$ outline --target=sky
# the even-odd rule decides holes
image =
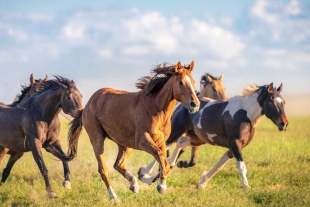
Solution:
[[[83,104],[85,104],[93,93],[100,88],[109,87],[136,92],[135,84],[139,78],[150,74],[150,70],[156,65],[164,62],[175,64],[179,61],[183,64],[188,64],[194,59],[195,65],[192,74],[196,82],[196,89],[199,90],[199,80],[203,74],[208,73],[218,77],[222,74],[228,97],[241,94],[243,87],[248,84],[264,85],[273,82],[275,87],[283,83],[283,94],[303,94],[310,95],[310,1],[284,0],[264,1],[266,0],[194,1],[173,0],[169,1],[150,1],[134,0],[130,1],[94,0],[41,1],[37,0],[0,0],[0,102],[11,103],[20,90],[20,85],[29,83],[30,73],[37,79],[47,76],[51,79],[56,74],[75,81],[78,88],[83,95]]]

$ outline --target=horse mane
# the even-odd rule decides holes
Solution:
[[[214,80],[219,80],[219,78],[217,78],[209,73],[204,73],[206,74],[201,77],[201,81],[205,81],[208,82],[207,78],[205,77],[209,76]]]
[[[246,85],[242,91],[242,96],[250,96],[254,94],[255,92],[260,93],[261,93],[263,88],[266,88],[266,85],[262,86],[257,86],[253,84],[249,84],[247,85]]]
[[[142,90],[144,95],[156,95],[169,79],[174,73],[175,75],[175,65],[171,65],[167,63],[163,63],[154,67],[151,71],[155,75],[151,76],[145,76],[139,79],[137,83],[135,84],[138,89]]]
[[[16,95],[16,96],[13,101],[13,103],[7,105],[10,106],[15,106],[21,102],[29,91],[31,87],[31,85],[21,85],[21,90],[20,94]]]
[[[68,79],[61,76],[56,75],[53,77],[57,78],[55,80],[51,79],[51,80],[44,81],[39,83],[38,90],[38,95],[41,94],[46,91],[52,89],[58,89],[61,85],[61,84],[67,87],[71,87],[76,85],[75,84],[73,81],[71,81]]]

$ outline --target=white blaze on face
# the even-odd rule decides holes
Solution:
[[[217,136],[217,134],[210,134],[206,133],[208,137],[208,139],[212,142],[214,142],[213,137]]]
[[[279,97],[278,97],[274,100],[276,100],[280,103],[284,102],[283,101],[283,99]]]
[[[196,94],[193,86],[190,78],[187,74],[185,77],[185,78],[188,83],[190,86],[192,93]]]

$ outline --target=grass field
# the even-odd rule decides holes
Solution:
[[[279,132],[276,126],[265,117],[258,123],[254,140],[243,151],[244,159],[248,170],[247,177],[252,188],[245,191],[241,189],[241,178],[236,167],[235,160],[231,160],[209,183],[206,190],[196,190],[195,186],[202,172],[211,169],[227,149],[206,145],[201,147],[196,166],[186,169],[173,168],[168,177],[168,189],[165,195],[159,194],[156,189],[156,184],[150,185],[139,182],[140,188],[140,194],[133,194],[129,189],[129,184],[112,166],[115,160],[117,149],[114,143],[107,141],[106,148],[106,159],[109,168],[111,181],[115,191],[121,201],[120,206],[140,207],[155,206],[263,206],[310,206],[310,117],[290,117],[290,123],[287,132]],[[30,153],[26,153],[15,165],[6,183],[0,187],[0,206],[91,206],[109,206],[114,203],[110,201],[106,188],[97,171],[97,163],[87,135],[83,132],[79,144],[79,150],[77,158],[69,163],[71,174],[72,189],[68,190],[62,187],[63,175],[62,163],[44,150],[44,158],[49,171],[49,176],[53,189],[58,194],[58,199],[48,199],[43,179]],[[152,156],[140,151],[134,151],[127,162],[128,169],[137,176],[137,172],[140,167],[144,166],[152,160]],[[64,120],[62,127],[61,140],[65,150],[67,145],[66,134],[68,121]],[[7,155],[1,164],[1,173],[8,159]],[[181,158],[189,158],[190,150],[187,150]]]

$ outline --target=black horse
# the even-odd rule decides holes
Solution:
[[[48,80],[37,83],[37,93],[31,96],[17,107],[3,106],[0,107],[0,131],[2,132],[0,135],[0,146],[15,153],[14,160],[5,170],[3,177],[5,181],[14,163],[22,156],[24,152],[32,151],[33,156],[44,178],[49,199],[58,196],[53,192],[48,179],[48,172],[43,161],[41,149],[44,148],[58,158],[61,159],[65,157],[65,153],[62,151],[58,137],[60,124],[59,122],[58,115],[61,110],[65,113],[75,117],[77,117],[82,109],[82,96],[74,82],[60,76],[55,76],[56,80]],[[66,162],[62,162],[64,163],[65,176],[69,174],[69,170]]]

